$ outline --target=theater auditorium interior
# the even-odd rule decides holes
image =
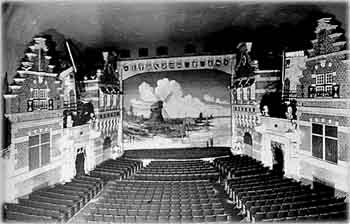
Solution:
[[[348,38],[348,1],[264,2],[244,1],[169,1],[2,1],[1,124],[1,221],[7,223],[168,223],[347,222],[349,197],[350,84]]]

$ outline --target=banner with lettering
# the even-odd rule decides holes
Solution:
[[[153,59],[127,60],[119,61],[118,64],[119,71],[122,76],[123,80],[138,74],[148,72],[166,71],[187,70],[212,69],[219,70],[232,75],[232,69],[235,64],[235,54],[227,54],[225,55],[196,56],[180,57],[159,58]]]

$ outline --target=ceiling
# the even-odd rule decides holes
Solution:
[[[346,21],[347,5],[345,1],[334,3],[316,3],[312,2],[302,3],[297,3],[219,2],[181,2],[159,1],[154,3],[141,1],[133,4],[125,1],[100,3],[96,2],[82,2],[65,1],[52,3],[46,2],[36,2],[28,3],[20,2],[6,3],[2,5],[3,19],[3,71],[8,72],[10,77],[12,77],[18,61],[22,56],[25,46],[34,35],[44,32],[50,32],[57,36],[71,39],[82,52],[86,47],[101,48],[112,47],[118,49],[135,49],[139,47],[145,47],[154,48],[161,45],[177,48],[188,43],[194,43],[201,49],[212,51],[232,51],[240,41],[253,41],[256,51],[265,53],[271,51],[278,51],[283,48],[294,50],[307,48],[314,35],[313,31],[316,25],[316,20],[324,16],[333,16],[339,21],[342,28],[347,27]],[[62,47],[59,42],[58,47]]]

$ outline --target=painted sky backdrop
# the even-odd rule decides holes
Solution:
[[[125,98],[124,103],[125,108],[129,110],[132,104],[134,114],[148,117],[150,113],[150,105],[159,100],[165,102],[163,107],[170,118],[191,117],[198,117],[201,111],[206,117],[211,115],[216,116],[229,115],[230,111],[229,104],[229,92],[227,88],[230,82],[230,75],[223,72],[210,70],[191,70],[187,71],[173,71],[150,73],[144,73],[130,78],[124,81]]]

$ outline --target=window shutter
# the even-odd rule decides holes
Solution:
[[[337,146],[337,140],[326,138],[325,141],[325,159],[328,161],[332,162],[337,163],[337,151],[338,153]]]
[[[42,144],[41,147],[41,166],[48,164],[50,161],[50,143],[45,143],[47,144]]]
[[[34,169],[39,168],[40,164],[39,163],[39,146],[37,146],[35,147],[29,148],[29,170],[33,170]]]
[[[323,145],[322,137],[313,135],[312,138],[312,154],[313,156],[318,158],[323,159],[323,148],[322,143]]]

